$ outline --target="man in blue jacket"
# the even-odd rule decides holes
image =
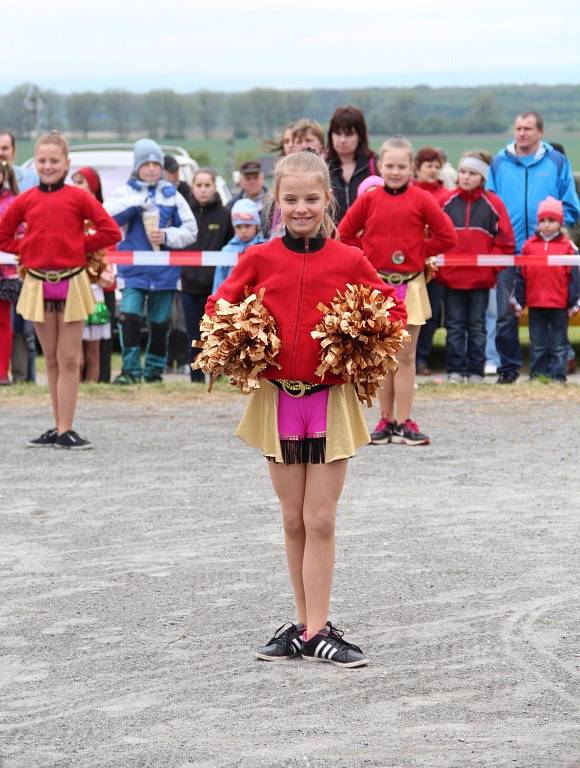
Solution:
[[[520,252],[524,242],[534,233],[538,204],[549,195],[563,202],[565,225],[573,225],[580,216],[580,203],[575,187],[571,167],[567,158],[542,139],[544,130],[543,118],[538,112],[526,112],[516,116],[514,128],[514,141],[510,143],[495,156],[488,175],[487,188],[497,193],[503,200],[510,216],[516,240],[516,252]],[[514,315],[509,301],[514,288],[515,268],[506,268],[499,273],[497,284],[497,308],[496,345],[500,358],[498,384],[512,384],[517,380],[522,363],[522,358],[518,334],[518,318]]]

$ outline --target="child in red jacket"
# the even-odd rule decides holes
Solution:
[[[498,267],[468,266],[442,266],[437,275],[445,287],[445,322],[447,330],[447,371],[449,383],[460,383],[466,380],[470,383],[484,383],[486,341],[485,313],[489,298],[489,289],[495,286]],[[472,254],[513,254],[515,246],[513,231],[506,207],[498,196],[484,189],[492,156],[485,151],[475,150],[464,153],[459,164],[458,188],[448,193],[442,209],[451,219],[457,231],[459,242],[455,249],[447,253]]]
[[[538,259],[538,265],[520,267],[516,272],[516,280],[512,305],[517,316],[521,315],[523,307],[527,304],[528,309],[530,340],[530,380],[546,376],[557,382],[566,383],[567,351],[568,347],[567,336],[568,317],[580,309],[580,274],[577,266],[548,266],[545,259],[551,255],[571,255],[579,252],[563,230],[564,215],[562,202],[548,196],[538,207],[538,223],[536,233],[524,243],[521,255]]]
[[[388,375],[379,391],[381,417],[371,437],[374,444],[395,443],[410,445],[421,445],[430,443],[429,437],[421,432],[411,417],[415,380],[415,355],[419,329],[431,315],[424,273],[426,259],[456,245],[457,237],[450,221],[431,194],[412,185],[413,159],[413,146],[402,137],[393,137],[383,144],[380,155],[381,174],[385,183],[383,187],[367,193],[358,198],[342,220],[339,229],[343,242],[355,245],[360,243],[365,254],[386,283],[394,287],[399,298],[405,302],[408,318],[407,328],[412,342],[405,344],[399,355],[399,369],[396,375]],[[428,226],[430,237],[424,238]]]
[[[20,267],[27,269],[16,311],[33,322],[44,353],[55,426],[26,444],[30,447],[52,447],[76,450],[91,448],[90,442],[72,430],[79,383],[78,367],[85,319],[94,308],[94,300],[86,270],[88,255],[117,242],[121,236],[120,230],[96,199],[84,190],[64,184],[69,169],[68,144],[60,132],[54,131],[40,137],[35,145],[34,156],[40,184],[17,197],[0,222],[0,249],[19,255]],[[95,234],[85,235],[85,220],[92,222]],[[21,224],[26,226],[24,237],[17,239],[16,233]]]
[[[312,151],[302,151],[278,160],[275,171],[274,194],[286,231],[283,237],[248,248],[228,278],[209,299],[205,309],[210,315],[218,298],[239,303],[247,286],[253,292],[265,289],[263,303],[274,318],[282,345],[277,360],[282,369],[271,367],[264,371],[260,388],[252,394],[236,434],[267,456],[272,483],[282,509],[287,561],[297,608],[297,621],[285,623],[257,653],[259,659],[274,661],[300,655],[309,660],[327,662],[347,668],[363,666],[368,662],[360,648],[345,641],[327,620],[335,556],[335,523],[337,506],[345,478],[347,461],[361,445],[369,443],[369,435],[353,385],[330,373],[321,380],[315,373],[320,357],[320,342],[310,335],[321,316],[318,303],[328,303],[351,282],[376,287],[397,302],[390,312],[394,319],[406,320],[405,308],[359,249],[347,246],[333,239],[336,229],[327,211],[332,196],[327,164]]]

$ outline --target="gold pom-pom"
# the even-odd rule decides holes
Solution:
[[[276,334],[275,322],[262,302],[264,293],[264,288],[259,293],[247,296],[244,301],[238,304],[232,304],[224,299],[217,299],[214,316],[204,315],[200,324],[201,340],[191,345],[202,350],[191,365],[192,369],[199,369],[210,375],[211,380],[208,392],[212,390],[213,383],[219,375],[229,376],[231,384],[240,388],[243,395],[259,388],[259,374],[270,366],[281,367],[275,359],[281,347],[281,341]]]
[[[103,249],[87,255],[86,260],[86,269],[90,283],[98,283],[101,276],[107,265],[107,252]]]
[[[381,291],[364,286],[348,284],[343,294],[339,291],[329,306],[320,303],[317,308],[324,314],[311,336],[321,341],[321,362],[315,373],[321,377],[330,372],[354,384],[359,400],[371,407],[373,397],[387,374],[396,372],[398,365],[396,355],[405,340],[410,339],[401,321],[391,321],[388,311],[395,303],[391,298],[387,298]]]

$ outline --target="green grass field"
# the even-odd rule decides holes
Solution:
[[[184,140],[180,143],[195,157],[214,166],[222,175],[231,163],[235,166],[246,160],[266,153],[261,140],[254,137],[236,140],[232,148],[225,138],[220,138]],[[473,148],[486,149],[493,154],[503,147],[510,137],[509,133],[496,134],[452,134],[409,136],[416,149],[424,145],[430,144],[444,148],[451,162],[455,165],[463,151]],[[563,144],[574,168],[580,171],[580,132],[566,132],[561,129],[546,132],[546,138]],[[18,144],[18,162],[22,162],[31,156],[33,143],[22,139]],[[386,136],[373,135],[371,139],[371,146],[377,151]],[[84,143],[80,140],[71,139],[71,144]],[[91,138],[91,142],[98,141]]]

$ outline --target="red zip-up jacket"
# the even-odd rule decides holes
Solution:
[[[0,250],[20,255],[20,262],[22,266],[48,270],[61,270],[85,265],[87,255],[120,241],[122,236],[119,227],[94,197],[86,191],[74,186],[65,185],[63,181],[49,187],[41,184],[19,195],[8,209],[0,222]],[[85,223],[87,219],[93,224],[95,235],[85,236]],[[15,234],[21,224],[26,224],[25,236],[16,240]]]
[[[416,180],[414,180],[413,185],[431,194],[439,205],[442,205],[448,194],[449,190],[444,186],[442,181],[431,182],[433,183]]]
[[[520,306],[527,306],[531,308],[547,308],[564,309],[575,305],[578,301],[578,267],[568,266],[549,266],[538,264],[538,266],[521,266],[516,272],[516,281],[514,291],[515,298]],[[522,249],[522,256],[538,256],[542,262],[547,255],[572,255],[578,252],[576,246],[566,237],[561,235],[550,241],[545,241],[540,235],[534,235],[525,242]]]
[[[382,271],[410,273],[424,271],[426,257],[439,254],[455,246],[457,242],[457,236],[449,219],[443,212],[432,195],[414,186],[408,186],[401,190],[390,190],[385,187],[365,193],[352,205],[339,225],[341,240],[348,245],[361,245],[365,255],[377,269]],[[425,226],[429,227],[430,238],[425,239]],[[358,237],[362,229],[362,237]]]
[[[452,221],[458,236],[458,245],[446,253],[471,254],[514,254],[515,240],[508,212],[504,204],[496,194],[479,188],[469,192],[458,188],[448,192],[442,208]],[[475,266],[443,266],[438,270],[437,275],[440,281],[449,288],[462,290],[489,289],[495,285],[497,274],[502,267],[481,267]]]
[[[221,297],[235,304],[243,299],[246,286],[253,292],[265,289],[263,303],[275,320],[282,345],[277,359],[282,368],[268,367],[261,376],[270,379],[285,379],[316,383],[332,384],[343,383],[341,378],[329,373],[322,380],[314,374],[320,362],[320,341],[312,338],[311,333],[322,316],[317,306],[320,301],[328,305],[339,290],[343,291],[348,283],[365,285],[378,289],[396,302],[390,311],[392,319],[406,322],[406,311],[404,305],[396,296],[392,288],[383,281],[360,250],[321,236],[314,238],[294,238],[287,234],[282,238],[276,238],[269,242],[249,247],[231,273],[215,294],[209,297],[205,310],[209,315],[213,313],[216,301]]]

